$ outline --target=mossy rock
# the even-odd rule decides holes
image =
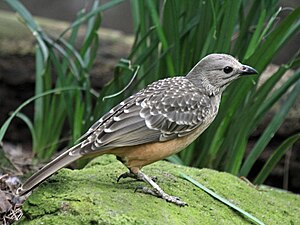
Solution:
[[[126,171],[125,167],[112,156],[102,156],[94,160],[81,170],[62,169],[55,175],[50,178],[36,189],[23,206],[24,216],[20,224],[113,224],[201,224],[205,225],[214,224],[252,224],[250,220],[212,197],[189,182],[179,177],[180,172],[187,174],[205,186],[238,206],[267,224],[300,224],[300,196],[289,193],[271,189],[261,190],[255,188],[239,178],[224,172],[219,172],[207,169],[199,169],[175,165],[167,162],[161,161],[145,167],[143,171],[147,174],[157,177],[157,182],[166,193],[180,197],[183,201],[187,202],[188,206],[180,207],[155,197],[134,191],[136,187],[145,183],[126,178],[117,183],[116,178],[122,173]]]

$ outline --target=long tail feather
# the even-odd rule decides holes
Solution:
[[[23,195],[27,193],[33,189],[42,182],[54,173],[65,166],[82,157],[82,155],[78,154],[69,154],[70,152],[80,148],[81,143],[79,143],[66,151],[50,162],[34,174],[27,180],[25,182],[19,189],[18,187],[17,194],[19,195]]]

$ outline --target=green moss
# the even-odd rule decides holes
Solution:
[[[130,179],[124,179],[117,183],[116,178],[122,173],[126,171],[125,167],[111,156],[102,156],[92,161],[85,169],[72,171],[64,168],[56,175],[40,186],[29,198],[23,208],[25,216],[20,224],[152,224],[252,224],[244,217],[202,191],[189,182],[178,177],[179,172],[185,173],[204,185],[232,202],[267,224],[300,224],[300,197],[292,194],[273,190],[265,190],[261,191],[254,188],[238,178],[229,174],[206,169],[198,169],[180,166],[161,161],[144,168],[144,172],[149,175],[157,176],[157,183],[168,193],[179,197],[190,205],[186,207],[180,207],[155,197],[133,191],[137,185],[145,185],[141,182]]]

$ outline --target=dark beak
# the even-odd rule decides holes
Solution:
[[[253,68],[249,66],[245,65],[243,65],[241,69],[241,70],[240,74],[243,75],[258,74],[258,72]]]

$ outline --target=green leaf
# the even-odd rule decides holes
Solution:
[[[300,94],[300,81],[299,79],[292,91],[288,94],[284,103],[280,108],[280,109],[275,115],[270,123],[254,146],[250,153],[243,164],[240,171],[240,175],[243,176],[247,176],[250,170],[254,164],[256,160],[262,152],[274,135],[284,120],[289,110],[293,105]],[[300,70],[297,72],[300,73]]]
[[[156,29],[157,33],[158,36],[162,45],[162,47],[164,51],[168,51],[169,47],[162,27],[160,23],[160,19],[153,1],[146,1],[147,4],[151,13],[152,14],[150,14]],[[171,58],[169,54],[167,52],[166,57],[168,69],[168,72],[171,74],[175,74],[175,71],[173,63]]]
[[[6,3],[14,10],[19,14],[24,21],[25,25],[29,28],[32,33],[37,40],[39,45],[41,49],[43,60],[43,61],[45,64],[48,59],[49,55],[48,49],[43,39],[42,29],[39,26],[35,21],[32,16],[26,8],[17,0],[5,0]]]
[[[219,34],[217,31],[217,34],[218,42],[215,50],[218,52],[230,53],[229,52],[231,44],[231,38],[232,38],[235,27],[236,21],[237,23],[238,14],[241,2],[240,0],[235,0],[233,1],[224,1],[224,6],[221,6],[224,8],[224,12],[223,17],[221,21],[220,27],[218,28]]]
[[[298,133],[288,138],[275,150],[274,151],[258,174],[253,182],[255,184],[262,184],[266,179],[272,171],[275,166],[277,165],[280,160],[284,155],[291,147],[294,143],[300,139],[300,133]]]
[[[66,30],[61,33],[60,37],[64,36],[69,30],[75,27],[79,26],[84,23],[91,18],[102,12],[123,2],[125,0],[112,0],[107,3],[100,6],[95,9],[94,9],[85,15],[79,18],[79,19],[72,23],[72,25],[66,29]]]
[[[179,176],[184,179],[190,182],[213,197],[229,207],[237,211],[243,215],[243,216],[260,225],[264,225],[264,223],[259,220],[255,217],[239,207],[232,203],[226,199],[217,194],[195,180],[191,177],[183,173],[180,173]]]
[[[255,53],[256,54],[253,54],[249,60],[256,66],[258,70],[262,70],[273,57],[274,55],[283,45],[285,43],[297,32],[299,32],[300,28],[300,19],[299,21],[300,13],[300,7],[297,8],[283,20],[276,29],[275,29],[267,36],[266,41],[261,44]]]
[[[171,156],[170,156],[166,159],[169,161],[175,164],[182,165],[184,165],[184,163],[178,155],[173,155]]]
[[[75,87],[65,87],[63,88],[58,88],[47,91],[43,93],[41,93],[30,98],[20,105],[11,115],[5,122],[1,127],[0,132],[0,142],[2,141],[6,131],[13,118],[26,106],[35,100],[42,97],[56,93],[57,94],[65,91],[80,90],[81,90],[81,88]]]
[[[16,114],[16,117],[20,118],[27,126],[29,129],[30,130],[33,142],[33,143],[36,142],[36,136],[34,127],[30,119],[24,114],[19,112],[19,113]]]

